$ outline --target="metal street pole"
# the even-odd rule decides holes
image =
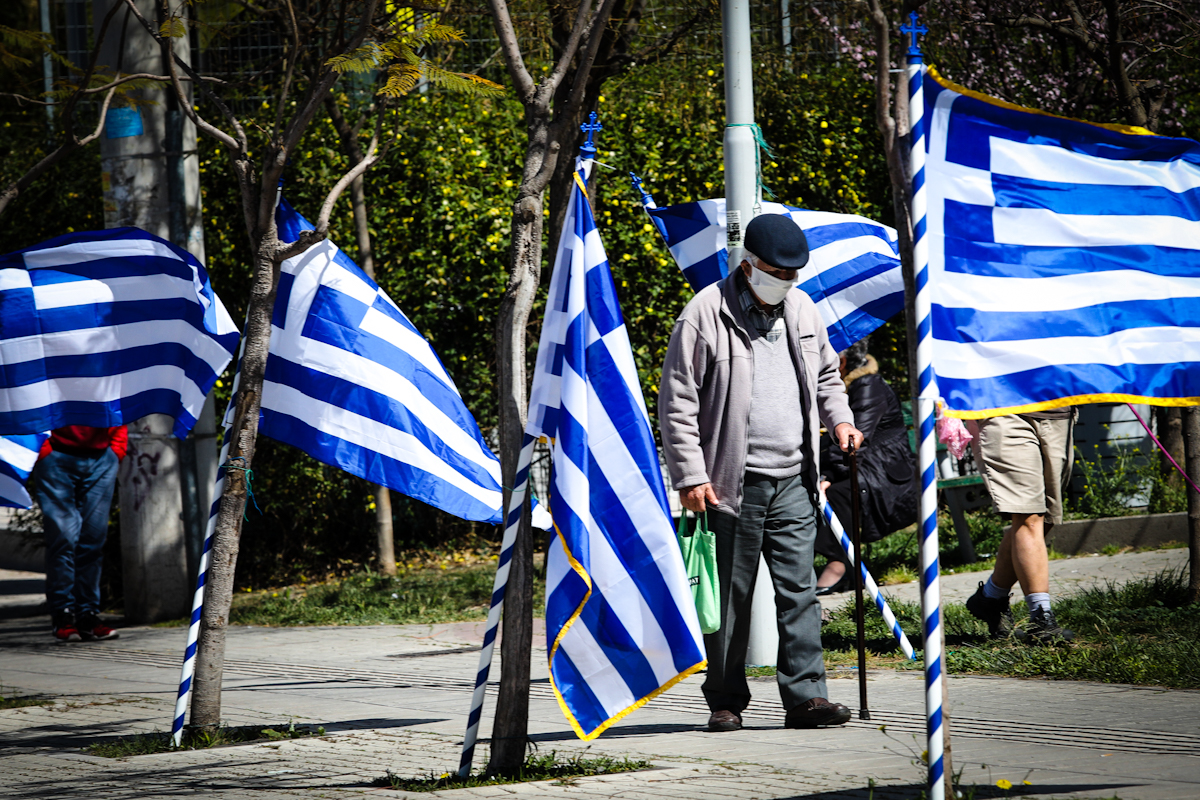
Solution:
[[[730,273],[741,263],[745,225],[759,213],[761,204],[755,124],[749,0],[722,0],[723,40],[725,71],[726,124],[724,135],[727,241]],[[751,624],[746,658],[748,664],[759,666],[775,666],[778,658],[778,635],[773,586],[764,559],[760,556],[756,587],[751,603]]]
[[[731,270],[739,264],[745,225],[759,212],[757,145],[753,129],[755,124],[749,0],[722,0],[723,38],[725,70],[726,127],[724,134],[724,153],[728,242]]]

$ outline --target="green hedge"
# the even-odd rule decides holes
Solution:
[[[526,140],[520,105],[513,98],[471,99],[431,92],[404,98],[393,125],[399,139],[385,162],[367,174],[366,185],[378,281],[435,347],[484,431],[496,425],[494,324],[507,276],[510,216]],[[636,363],[652,419],[656,419],[657,386],[670,328],[692,293],[644,213],[627,177],[635,170],[661,205],[723,196],[723,77],[718,66],[686,61],[637,69],[607,84],[600,106],[599,160],[616,169],[596,168],[593,203],[630,333]],[[763,180],[778,201],[815,209],[855,213],[890,222],[891,200],[873,115],[873,88],[849,67],[791,74],[770,60],[757,66],[757,114],[775,158],[763,162]],[[255,458],[255,489],[262,515],[251,508],[240,555],[239,583],[260,586],[367,563],[374,545],[369,488],[362,482],[271,442]],[[200,143],[207,263],[215,287],[236,320],[243,318],[250,279],[250,256],[236,184],[224,153],[209,139]],[[101,228],[98,151],[93,147],[45,181],[6,218],[0,246],[13,250],[70,229]],[[328,122],[313,125],[287,172],[284,193],[301,212],[314,217],[326,190],[347,166],[335,134]],[[469,526],[412,500],[395,498],[398,548],[436,545],[468,533]],[[903,329],[893,323],[876,335],[876,350],[890,378],[902,380]],[[348,194],[336,206],[330,237],[353,258],[357,256]],[[530,320],[528,361],[532,367],[551,259],[546,255],[539,301]],[[36,138],[36,124],[1,141],[10,148]],[[222,408],[229,389],[228,375],[218,391]]]

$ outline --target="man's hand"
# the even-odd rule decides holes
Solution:
[[[840,447],[843,452],[848,451],[851,440],[853,440],[856,452],[861,449],[864,439],[863,434],[851,424],[847,423],[841,423],[835,429],[835,433]]]
[[[705,483],[679,491],[680,503],[686,509],[698,513],[705,513],[708,504],[717,505],[718,500],[713,490],[711,483]]]

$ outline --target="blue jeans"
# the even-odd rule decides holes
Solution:
[[[100,578],[109,514],[119,461],[111,448],[98,457],[84,457],[53,451],[39,462],[34,473],[33,492],[43,513],[46,567],[46,595],[52,614],[71,610],[78,616],[98,613],[100,602]]]

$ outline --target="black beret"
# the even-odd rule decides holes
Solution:
[[[771,266],[782,269],[800,269],[809,262],[809,249],[806,237],[802,229],[788,216],[777,214],[761,214],[753,219],[747,226],[744,241],[744,248]]]

